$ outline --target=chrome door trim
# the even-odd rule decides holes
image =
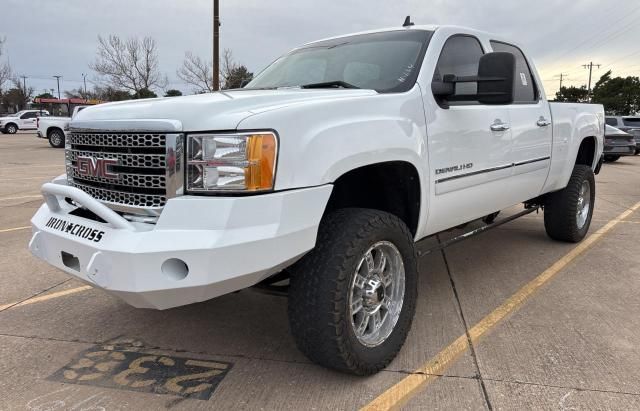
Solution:
[[[534,159],[493,167],[466,173],[439,179],[434,182],[437,184],[442,183],[458,179],[477,175],[492,172],[510,168],[525,165],[548,160],[552,158],[549,156]]]

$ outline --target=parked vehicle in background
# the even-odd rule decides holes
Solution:
[[[85,109],[70,122],[65,160],[67,174],[41,187],[46,201],[32,218],[33,234],[29,247],[33,254],[78,279],[110,293],[137,307],[164,309],[203,301],[258,284],[265,288],[289,281],[289,324],[298,348],[312,360],[327,367],[361,375],[376,373],[397,355],[410,329],[418,298],[418,258],[435,234],[494,214],[498,211],[524,202],[524,214],[544,207],[544,226],[550,239],[579,243],[589,231],[596,191],[594,175],[600,169],[604,130],[604,108],[595,104],[549,103],[532,61],[507,38],[455,26],[412,26],[343,36],[310,43],[283,55],[242,89],[191,96],[110,103]]]
[[[640,116],[606,116],[606,124],[633,135],[635,139],[636,145],[635,155],[640,154]]]
[[[637,149],[636,146],[636,142],[634,136],[617,128],[607,125],[605,127],[604,151],[603,152],[605,161],[610,162],[615,162],[622,156],[631,156],[635,155]]]
[[[16,114],[4,117],[0,117],[0,131],[4,134],[14,134],[20,130],[33,130],[37,129],[37,118],[40,117],[49,116],[49,112],[45,110],[24,110],[16,113]]]
[[[76,106],[74,109],[71,117],[48,117],[38,118],[37,123],[37,138],[44,138],[48,139],[50,145],[55,148],[63,148],[65,145],[65,131],[71,119],[75,117],[78,113],[88,106]]]

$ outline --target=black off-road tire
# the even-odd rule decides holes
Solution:
[[[564,189],[547,195],[544,204],[544,222],[547,235],[554,240],[577,243],[581,241],[586,235],[589,229],[593,213],[595,200],[595,180],[593,171],[589,166],[583,165],[575,165],[568,184]],[[582,227],[579,227],[576,218],[578,207],[578,200],[581,188],[584,181],[588,182],[590,186],[590,208],[586,221]]]
[[[605,162],[614,162],[620,159],[620,156],[614,155],[605,155],[604,158]]]
[[[316,247],[289,270],[291,275],[288,306],[290,328],[299,349],[313,362],[329,368],[357,375],[370,375],[383,369],[394,359],[404,343],[414,317],[417,295],[417,262],[412,235],[406,225],[394,215],[376,210],[348,208],[335,211],[323,218],[319,229]],[[349,295],[351,283],[360,259],[370,247],[380,241],[388,241],[394,244],[402,256],[405,272],[405,285],[404,300],[399,318],[391,334],[379,346],[371,347],[363,345],[355,336],[349,315]]]
[[[48,134],[48,140],[50,145],[55,148],[64,148],[65,146],[65,136],[64,132],[58,129],[52,129]]]

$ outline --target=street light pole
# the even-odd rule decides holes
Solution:
[[[84,83],[84,87],[85,99],[87,94],[87,93],[86,76],[88,76],[84,73],[82,73]]]
[[[60,78],[63,77],[59,75],[55,75],[52,77],[56,78],[57,82],[58,99],[61,99],[60,90]]]
[[[220,55],[219,50],[219,29],[220,25],[219,10],[219,0],[213,0],[213,90],[217,92],[220,88],[220,63],[219,59]]]

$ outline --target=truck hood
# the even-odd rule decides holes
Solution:
[[[77,122],[88,122],[106,120],[145,120],[160,119],[177,120],[182,123],[182,131],[234,130],[242,120],[255,114],[278,109],[311,101],[343,99],[378,94],[373,90],[333,89],[329,90],[307,89],[281,89],[277,90],[246,90],[226,91],[181,97],[149,99],[102,104],[84,109],[71,121],[71,128]]]

